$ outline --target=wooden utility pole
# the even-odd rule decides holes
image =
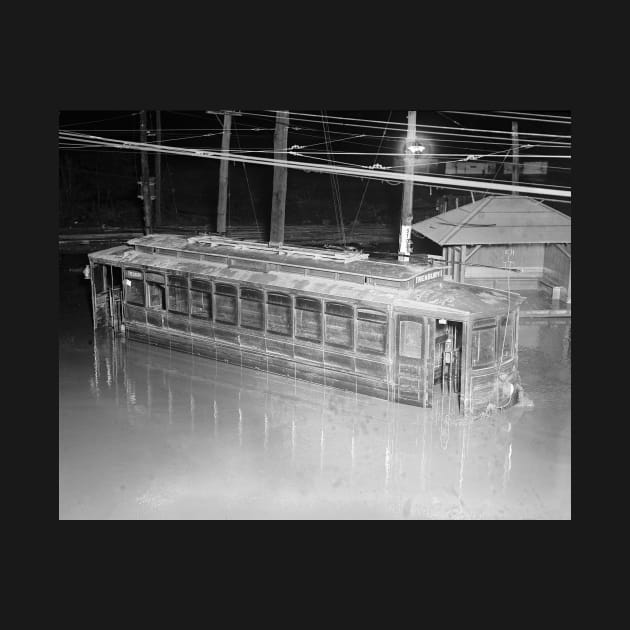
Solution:
[[[155,225],[160,226],[162,222],[161,211],[161,186],[162,182],[161,171],[161,153],[156,151],[155,156]],[[160,145],[162,141],[161,114],[159,110],[155,112],[156,118],[156,144]]]
[[[512,153],[513,157],[512,162],[512,184],[516,186],[519,182],[519,158],[518,135],[518,124],[516,121],[512,121]],[[513,195],[517,196],[519,194],[518,191],[513,191]]]
[[[222,159],[220,163],[219,186],[219,190],[217,210],[217,226],[216,231],[220,234],[226,234],[226,221],[228,193],[229,160]],[[228,153],[230,148],[231,122],[231,112],[225,111],[224,116],[222,143],[221,149],[223,153]]]
[[[414,173],[414,153],[409,150],[416,138],[416,111],[408,111],[408,120],[407,137],[405,161],[405,174],[410,178],[404,181],[403,186],[403,198],[401,212],[401,216],[398,261],[409,261],[411,251],[411,227],[413,220],[413,182],[411,179]]]
[[[152,234],[151,205],[151,197],[149,179],[149,159],[146,151],[141,151],[141,178],[142,194],[144,210],[144,234]],[[142,143],[147,143],[147,115],[145,110],[140,111],[140,139]]]
[[[270,236],[269,245],[282,245],[284,240],[285,207],[286,203],[287,181],[287,168],[279,165],[274,165],[273,187]],[[276,115],[276,125],[274,135],[274,158],[277,160],[286,160],[287,156],[287,146],[289,119],[289,111],[279,111]]]

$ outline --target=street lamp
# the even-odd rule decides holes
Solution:
[[[416,142],[415,142],[407,146],[406,151],[409,153],[414,155],[423,153],[426,149],[427,148],[423,145]]]

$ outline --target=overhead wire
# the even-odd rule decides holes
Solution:
[[[389,153],[363,152],[338,151],[334,152],[324,151],[299,151],[305,155],[320,155],[324,154],[341,155],[372,156],[379,155],[383,157],[404,157],[408,155],[407,153]],[[456,157],[469,158],[469,161],[475,161],[482,158],[482,156],[472,158],[470,153],[423,153],[422,157]],[[558,155],[550,154],[535,154],[522,156],[525,157],[536,158],[571,159],[571,155],[565,154]],[[263,150],[243,150],[243,153],[273,153],[272,150],[265,149]],[[528,147],[524,145],[523,149],[526,150]],[[285,151],[291,154],[292,151]]]
[[[333,199],[335,214],[339,232],[344,246],[346,245],[345,233],[343,221],[343,214],[341,204],[341,200],[337,176],[336,173],[331,173],[330,176],[331,184],[333,191]],[[323,110],[322,123],[325,137],[329,151],[328,153],[330,161],[334,166],[334,158],[332,158],[332,150],[330,147],[330,138],[327,132],[327,121],[325,115],[325,110]]]
[[[427,137],[436,135],[439,136],[452,136],[460,138],[472,138],[488,140],[501,140],[495,136],[487,136],[475,134],[457,133],[451,133],[447,131],[434,131],[418,130],[419,126],[417,124],[417,135]],[[547,144],[551,146],[570,146],[570,143],[558,140],[547,140],[535,139],[538,144]],[[332,123],[332,124],[369,129],[382,130],[384,127],[378,127],[362,125],[357,125],[345,123]],[[511,132],[497,132],[486,130],[489,133],[503,133],[510,134],[510,136],[505,138],[504,144],[509,144],[511,140]],[[519,136],[538,135],[544,136],[548,134],[530,134],[520,131]],[[570,136],[551,135],[550,137],[559,138],[570,138]],[[330,130],[330,133],[342,134],[344,132]],[[395,137],[399,140],[404,140],[404,136]],[[456,129],[458,128],[444,127],[446,129]]]
[[[493,136],[479,136],[459,133],[453,134],[443,131],[424,131],[424,135],[445,135],[467,137],[469,142],[473,142],[470,138],[479,138],[496,142],[498,139]],[[203,131],[208,132],[218,130],[215,128],[206,127],[202,128],[188,128],[165,127],[162,133],[169,133],[177,131]],[[348,135],[349,138],[362,136],[367,138],[371,134],[347,134],[347,132],[343,132],[330,129],[330,119],[329,121],[329,134],[334,133],[338,135]],[[549,143],[550,145],[567,146],[571,143],[564,143],[557,141],[538,140],[538,143]],[[250,125],[252,132],[265,131],[273,131],[273,128],[262,128]],[[204,119],[205,116],[175,112],[171,112],[177,115],[182,115],[195,118]],[[132,113],[114,117],[107,119],[101,119],[101,121],[110,120],[127,116],[134,116],[138,113]],[[131,129],[108,129],[107,132],[127,132]],[[265,114],[253,112],[245,115],[272,117]],[[405,136],[394,136],[391,141],[403,140]],[[104,131],[100,129],[81,128],[82,131]],[[71,125],[86,124],[100,121],[89,121],[80,123],[71,123]],[[442,129],[449,129],[458,131],[458,128],[452,127],[439,127]],[[344,119],[351,120],[369,120],[367,119],[357,119],[344,117]],[[494,133],[497,132],[494,130],[478,130]],[[457,140],[453,139],[452,142],[465,142],[460,139]],[[380,139],[381,136],[374,134],[372,137]],[[404,123],[390,123],[393,125],[404,125]],[[526,131],[520,135],[527,135]],[[382,126],[376,128],[382,130]],[[459,129],[467,129],[460,126]],[[508,131],[499,133],[510,133]],[[240,123],[243,126],[247,123]],[[370,121],[374,123],[379,121]],[[433,129],[437,126],[431,126]],[[306,122],[314,122],[310,120]],[[293,128],[297,131],[299,129]]]
[[[493,145],[508,146],[512,144],[511,138],[503,140],[493,138],[489,140],[481,140],[459,139],[453,138],[441,139],[427,138],[433,145],[441,147],[449,147],[451,143],[476,144],[487,146]],[[379,147],[384,134],[357,134],[359,135],[348,134],[348,139],[342,138],[332,141],[335,142],[345,142],[365,146],[372,146],[368,139],[379,139]],[[557,147],[570,147],[572,143],[566,142],[557,142],[536,140],[537,145],[544,146],[548,148]],[[398,144],[402,142],[407,138],[404,136],[389,136],[383,141]],[[305,136],[320,137],[299,130],[296,134]],[[362,137],[367,139],[367,142],[357,142],[351,138]],[[450,136],[456,136],[460,134],[447,134]],[[474,152],[473,148],[467,147],[472,152]],[[335,132],[329,129],[329,133],[335,133]],[[339,134],[344,132],[336,132]]]
[[[417,123],[416,129],[421,128],[440,129],[468,131],[496,134],[512,134],[511,130],[500,130],[482,129],[462,127],[450,127],[437,125],[423,124]],[[352,117],[329,116],[329,119],[346,120],[356,122],[363,122],[374,123],[382,125],[382,121],[371,120]],[[543,133],[527,132],[519,132],[519,135],[528,135],[557,138],[559,137],[570,138],[570,135],[563,135]],[[312,114],[301,112],[296,112],[292,119],[300,121],[300,116],[305,116],[318,117],[320,114]],[[406,123],[391,122],[392,126],[397,125],[402,127],[406,127]],[[336,123],[334,122],[330,124],[344,125],[346,123]],[[266,111],[274,112],[277,110],[267,110]],[[249,114],[252,115],[261,115],[259,114]],[[449,112],[452,113],[460,113],[458,112]],[[447,112],[450,110],[442,110]],[[382,129],[382,126],[378,128]]]
[[[361,199],[360,200],[359,205],[351,226],[351,235],[353,235],[354,231],[363,202],[368,187],[371,180],[368,179],[365,184]],[[387,124],[383,132],[377,153],[377,157],[381,146],[387,130]],[[392,111],[390,110],[387,123],[391,119]]]
[[[268,165],[277,165],[287,168],[328,173],[334,172],[341,175],[396,181],[408,181],[421,182],[438,186],[460,185],[457,179],[446,177],[440,177],[417,174],[408,175],[392,172],[377,172],[366,167],[334,167],[330,165],[322,165],[304,161],[286,160],[229,154],[212,151],[135,142],[123,141],[95,136],[89,136],[67,131],[59,131],[60,138],[66,140],[70,139],[99,146],[110,146],[132,150],[146,150],[154,152],[164,152],[195,157],[202,157],[208,159],[221,159]],[[546,196],[571,197],[570,191],[538,188],[534,186],[495,184],[488,186],[487,182],[468,180],[462,187],[467,189],[488,188],[496,190],[507,190],[531,195],[542,194]]]
[[[535,112],[526,112],[504,111],[498,110],[497,114],[498,113],[520,115],[535,116],[539,116],[549,118],[554,118],[567,120],[571,120],[571,116],[565,116],[549,114],[539,114]]]
[[[252,209],[257,230],[259,230],[259,226],[257,218],[257,215],[249,181],[247,171],[246,164],[243,162],[242,164],[248,189],[249,196]],[[236,123],[234,126],[235,136],[240,150],[240,140]]]
[[[505,115],[488,113],[480,112],[460,111],[450,110],[444,110],[445,112],[453,114],[468,115],[497,118],[510,119],[514,120],[516,118],[511,115]],[[518,120],[525,120],[539,122],[546,122],[554,124],[572,124],[571,121],[559,120],[548,120],[535,118],[523,117],[519,117]]]
[[[471,134],[453,133],[446,131],[430,131],[422,130],[418,135],[430,136],[439,135],[482,139],[495,142],[501,139],[494,136],[487,136]],[[570,146],[570,142],[537,139],[538,144],[547,144],[550,146]],[[344,123],[332,123],[328,123],[347,126],[359,127],[363,129],[374,129],[382,131],[383,127],[378,127],[362,125],[347,125]],[[262,116],[268,118],[274,118],[269,114],[261,114],[254,112],[245,112],[244,115],[255,116]],[[329,134],[334,133],[341,135],[348,133],[329,129]],[[314,131],[318,131],[311,128],[294,128],[296,132],[300,133],[301,129],[305,129]],[[404,140],[404,136],[393,136],[392,139],[400,141]],[[491,133],[504,133],[512,135],[510,131],[500,132],[485,130]],[[506,144],[511,144],[511,136],[501,143]],[[457,131],[457,127],[442,127],[442,129],[449,129]],[[570,138],[570,136],[562,136],[550,135],[555,138],[564,137]],[[294,115],[291,119],[300,122]],[[371,134],[360,134],[367,138]],[[519,135],[532,135],[524,132]],[[462,140],[451,140],[454,142],[462,142]],[[381,136],[373,135],[372,137],[376,138]],[[537,134],[543,136],[549,134]],[[313,122],[310,119],[306,122]],[[401,123],[391,123],[394,124],[403,124]],[[478,144],[484,144],[482,141]],[[416,126],[421,128],[421,125]]]
[[[129,112],[131,113],[123,114],[119,115],[98,120],[86,121],[75,123],[64,123],[62,126],[60,123],[60,127],[73,127],[77,125],[98,123],[99,122],[104,122],[118,119],[126,117],[138,116],[140,112]],[[60,112],[63,114],[64,112]]]

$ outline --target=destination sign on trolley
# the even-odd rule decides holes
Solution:
[[[414,286],[426,281],[441,277],[443,277],[444,273],[444,268],[439,268],[424,272],[415,277],[414,282]]]

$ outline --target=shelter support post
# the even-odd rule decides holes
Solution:
[[[481,248],[481,245],[476,245],[478,246],[473,247],[471,251],[467,252],[465,256],[464,257],[464,262],[467,262],[472,256],[475,253]],[[465,252],[467,251],[466,249]]]
[[[567,298],[566,300],[569,305],[571,302],[571,263],[572,259],[571,254],[567,249],[565,245],[556,242],[556,248],[568,258],[569,262],[569,271],[567,285]]]

